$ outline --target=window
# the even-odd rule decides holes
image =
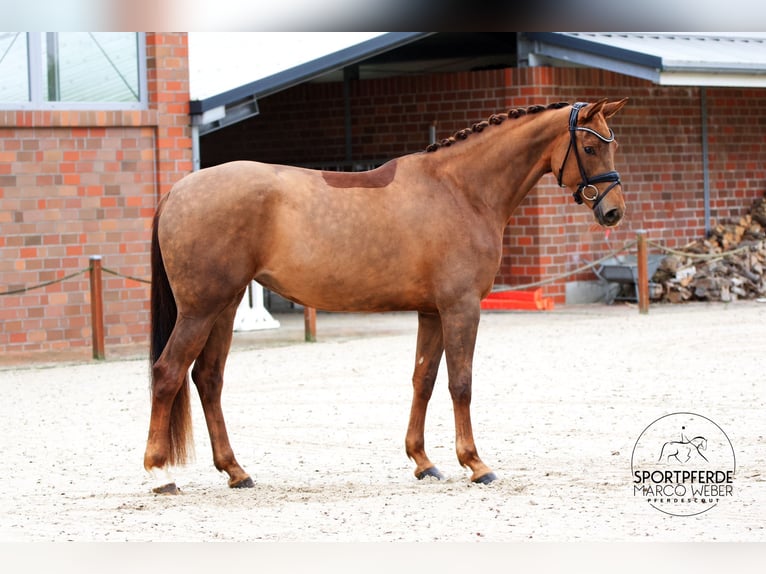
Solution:
[[[107,32],[89,33],[42,33],[0,32],[0,108],[9,109],[142,109],[146,107],[146,76],[144,34]]]
[[[28,62],[28,54],[26,34],[17,32],[13,33],[2,32],[0,36],[0,102],[20,102],[29,101]]]

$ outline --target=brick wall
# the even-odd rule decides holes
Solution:
[[[506,230],[504,257],[496,283],[520,285],[568,273],[635,238],[636,230],[647,229],[650,238],[676,248],[704,234],[701,92],[699,88],[659,87],[643,80],[595,69],[527,68],[358,81],[351,84],[352,136],[353,159],[361,162],[385,160],[425,148],[429,127],[436,123],[438,139],[508,107],[566,101],[631,98],[629,103],[611,122],[620,145],[615,161],[623,181],[628,210],[624,223],[607,238],[587,208],[575,205],[567,191],[558,188],[552,175],[546,175],[521,204]],[[250,159],[275,163],[302,164],[344,161],[343,85],[339,83],[304,84],[260,101],[261,116],[202,138],[202,159],[207,166],[233,159]],[[712,218],[739,217],[766,188],[766,89],[707,88]],[[596,279],[592,272],[584,272],[544,287],[544,293],[561,303],[565,300],[565,281]]]
[[[50,281],[88,267],[90,255],[102,255],[104,267],[133,277],[148,278],[150,225],[158,197],[191,168],[191,144],[188,115],[189,96],[186,34],[150,34],[146,34],[149,109],[142,111],[0,111],[0,293]],[[0,352],[51,350],[91,345],[89,280],[87,273],[51,286],[1,298],[0,321]],[[140,282],[104,274],[105,340],[107,347],[148,340],[148,286]]]

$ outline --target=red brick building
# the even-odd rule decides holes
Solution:
[[[103,97],[74,93],[71,100],[55,101],[46,93],[37,101],[0,102],[0,292],[15,291],[51,281],[89,267],[89,256],[102,255],[104,266],[127,276],[148,277],[150,224],[157,200],[174,182],[192,169],[192,157],[189,118],[188,58],[186,34],[133,34],[130,42],[139,46],[135,56],[142,61],[136,73],[143,76],[138,84],[144,89],[133,101],[77,101],[81,98]],[[62,349],[91,345],[88,273],[47,287],[0,297],[0,352]],[[110,275],[104,275],[105,339],[107,347],[148,339],[148,285]],[[67,46],[91,39],[62,34],[52,40],[59,42],[62,80],[65,86]],[[36,33],[20,34],[13,46],[28,45],[27,52],[33,54],[32,42],[41,40]],[[14,39],[6,36],[4,49]],[[84,81],[105,81],[99,76]],[[94,37],[103,44],[110,38]],[[68,96],[62,85],[62,100]]]
[[[186,34],[140,34],[145,46],[145,100],[131,109],[14,109],[0,102],[0,293],[59,278],[87,267],[89,255],[103,255],[103,266],[128,276],[149,277],[149,228],[157,199],[198,160],[203,167],[239,158],[331,168],[375,165],[402,154],[420,151],[428,144],[432,126],[439,138],[510,107],[565,101],[630,98],[630,102],[611,123],[620,143],[617,159],[628,205],[627,219],[606,242],[604,232],[593,227],[593,218],[548,176],[532,191],[513,218],[506,232],[505,254],[497,283],[518,285],[567,273],[634,238],[636,230],[647,229],[651,238],[676,248],[706,233],[706,210],[712,220],[739,216],[766,188],[766,88],[693,85],[662,85],[662,79],[595,67],[563,65],[539,46],[552,38],[524,40],[517,34],[473,35],[462,42],[438,42],[438,36],[401,36],[400,42],[368,52],[358,50],[323,62],[314,75],[280,75],[201,102],[190,101]],[[41,289],[2,297],[0,352],[90,346],[88,274]],[[105,275],[105,325],[107,346],[146,341],[148,333],[148,290],[145,284],[115,276]],[[593,281],[593,273],[587,272],[544,286],[545,294],[563,304],[572,281]],[[448,53],[454,64],[435,72],[425,63],[447,44],[461,48],[465,57]],[[533,41],[537,62],[518,47]],[[379,70],[376,77],[365,77],[366,64]],[[384,67],[406,69],[406,73],[380,73]],[[617,67],[626,66],[624,53],[618,52]],[[656,65],[645,58],[629,65]],[[481,57],[480,69],[468,69]]]

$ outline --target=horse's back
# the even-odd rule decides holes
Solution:
[[[224,209],[241,201],[256,201],[264,194],[279,187],[280,175],[295,168],[244,160],[238,160],[205,168],[187,175],[177,182],[172,188],[168,200],[172,199],[193,205],[195,201],[205,205],[205,209]]]

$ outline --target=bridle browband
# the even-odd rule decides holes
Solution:
[[[568,148],[558,174],[558,186],[565,187],[562,183],[563,172],[570,152],[574,148],[574,153],[582,179],[573,197],[576,203],[582,204],[584,198],[592,202],[593,211],[608,193],[617,185],[621,185],[619,173],[615,171],[606,172],[589,178],[586,173],[582,164],[578,150],[576,139],[576,131],[586,131],[596,136],[604,142],[609,143],[614,141],[614,134],[610,127],[610,134],[608,138],[603,136],[594,130],[583,126],[577,126],[577,122],[579,111],[588,104],[584,102],[578,102],[573,105],[570,113],[569,124],[570,140]],[[614,182],[600,194],[594,183]],[[590,198],[585,192],[590,187],[593,191]]]

